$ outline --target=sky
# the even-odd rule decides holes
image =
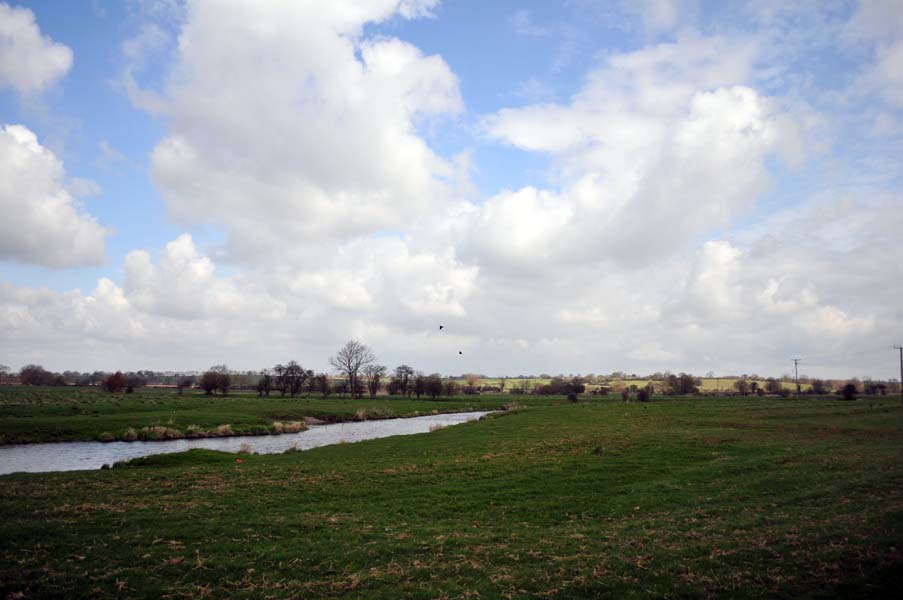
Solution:
[[[501,375],[677,372],[782,375],[801,357],[800,373],[818,377],[900,377],[896,346],[903,341],[903,0],[715,2],[680,0],[593,1],[359,0],[314,1],[148,0],[0,1],[0,362],[15,369],[32,362],[56,370],[196,370],[223,363],[236,370],[262,369],[291,359],[320,372],[348,338],[363,341],[390,369],[403,362],[425,372]]]

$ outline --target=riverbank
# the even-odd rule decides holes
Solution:
[[[235,393],[226,397],[205,395],[194,390],[180,395],[173,389],[141,389],[132,394],[109,394],[97,388],[41,388],[0,386],[0,445],[27,443],[72,441],[122,441],[217,437],[237,435],[270,435],[278,432],[280,425],[308,422],[313,419],[328,423],[418,416],[422,414],[494,410],[511,401],[510,397],[471,397],[434,401],[381,396],[374,399],[353,400],[340,398],[282,397],[276,395],[262,398],[250,393]]]
[[[150,457],[125,467],[93,472],[9,475],[0,480],[0,597],[261,597],[289,598],[510,597],[890,597],[900,589],[903,570],[903,414],[895,398],[862,401],[686,398],[631,405],[609,400],[527,406],[511,414],[417,435],[338,445],[282,455],[242,455],[205,451]]]
[[[274,454],[307,450],[332,444],[351,443],[392,436],[426,433],[480,418],[491,413],[471,412],[467,413],[448,413],[407,418],[356,421],[319,425],[311,429],[266,436],[222,436],[105,443],[99,442],[62,442],[0,446],[0,475],[22,472],[34,473],[102,469],[158,455],[198,450],[210,450],[242,455],[251,454]]]

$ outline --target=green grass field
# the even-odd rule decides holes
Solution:
[[[424,414],[434,411],[455,412],[498,408],[511,399],[484,396],[432,401],[380,396],[373,400],[354,401],[333,396],[329,398],[281,397],[277,394],[261,399],[251,392],[235,393],[228,396],[207,396],[196,390],[187,391],[180,397],[174,389],[144,388],[130,394],[109,394],[96,388],[59,387],[53,388],[0,386],[0,444],[27,442],[121,439],[130,427],[134,430],[158,426],[185,433],[191,425],[210,431],[221,425],[229,425],[235,433],[268,433],[275,422],[299,420],[307,416],[329,421],[344,421],[362,418],[380,418]]]
[[[239,465],[233,455],[202,451],[156,457],[106,471],[11,475],[0,478],[0,597],[416,598],[753,597],[895,596],[903,584],[903,414],[898,398],[855,400],[740,398],[680,398],[625,405],[609,397],[570,404],[558,398],[530,399],[521,408],[495,417],[424,434],[334,446],[278,456],[245,456]]]

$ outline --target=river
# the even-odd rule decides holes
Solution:
[[[244,443],[253,453],[276,454],[295,447],[302,450],[344,442],[350,443],[392,436],[425,433],[436,427],[450,426],[479,419],[489,412],[477,412],[437,414],[417,417],[376,420],[311,426],[308,430],[296,433],[275,435],[123,442],[57,442],[0,446],[0,475],[16,472],[44,472],[100,469],[103,465],[151,455],[180,452],[195,448],[200,448],[237,453]]]

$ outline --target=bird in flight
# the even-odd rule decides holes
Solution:
[[[440,323],[439,328],[440,331],[444,329],[444,325],[441,325]]]
[[[461,351],[457,352],[460,354],[458,355],[463,355],[463,352]]]

